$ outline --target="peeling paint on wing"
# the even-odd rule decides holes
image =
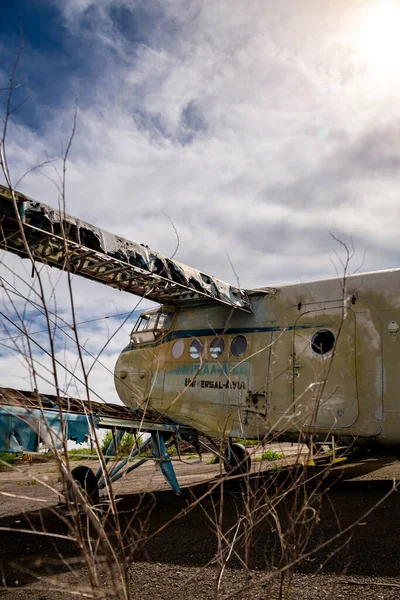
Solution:
[[[26,227],[26,234],[35,259],[62,268],[69,263],[72,272],[94,279],[135,294],[142,295],[161,303],[172,303],[179,304],[201,298],[207,298],[252,312],[251,304],[247,292],[160,254],[143,245],[135,243],[110,233],[20,194],[18,194],[19,209]],[[0,215],[6,235],[0,241],[0,245],[10,251],[25,255],[23,243],[18,237],[18,227],[16,219],[12,218],[12,210],[10,190],[0,185]],[[64,235],[68,243],[68,257],[65,252]],[[53,235],[50,239],[43,236],[43,231]],[[104,255],[95,257],[95,252]],[[36,228],[39,232],[29,226]]]

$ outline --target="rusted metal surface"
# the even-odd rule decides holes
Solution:
[[[163,304],[180,304],[207,299],[251,312],[251,304],[245,291],[217,279],[160,254],[147,247],[128,240],[86,223],[21,194],[16,193],[18,208],[24,227],[24,232],[33,256],[36,260],[112,286],[137,295],[143,296]],[[0,185],[0,247],[23,257],[28,256],[23,242],[12,202],[10,190]]]

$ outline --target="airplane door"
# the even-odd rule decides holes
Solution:
[[[353,425],[357,419],[359,411],[356,359],[356,321],[355,314],[351,309],[339,307],[326,309],[328,310],[308,311],[301,314],[297,320],[294,327],[292,364],[293,378],[293,404],[296,416],[304,426],[333,430],[347,428]]]

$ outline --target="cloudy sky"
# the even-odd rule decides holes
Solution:
[[[178,260],[230,282],[235,282],[231,261],[243,287],[270,285],[336,275],[332,262],[334,243],[329,232],[355,247],[354,269],[370,270],[400,266],[397,228],[399,213],[400,49],[400,5],[395,0],[34,0],[10,0],[0,4],[0,88],[6,85],[23,30],[24,48],[18,72],[17,103],[28,91],[28,99],[12,119],[6,146],[14,183],[31,167],[63,154],[72,127],[74,107],[78,103],[78,120],[67,172],[67,212],[168,255],[175,251],[176,237],[168,216],[179,232]],[[115,327],[122,326],[91,373],[91,383],[97,394],[112,402],[115,398],[111,373],[118,349],[126,344],[134,317],[112,316],[135,309],[136,298],[94,283],[74,280],[77,321],[100,320],[82,325],[81,338],[89,362]],[[24,307],[31,332],[43,329],[43,318],[38,308],[16,296],[15,289],[25,297],[31,270],[15,257],[3,256],[2,274],[19,310]],[[32,385],[20,352],[15,351],[15,325],[3,322],[0,384],[26,388]],[[28,195],[56,206],[58,162],[27,175],[18,187]],[[71,320],[64,276],[45,272],[46,290],[58,319]],[[56,352],[60,362],[74,366],[77,357],[67,335],[57,328]],[[14,323],[19,318],[3,290],[3,311]],[[62,373],[63,384],[72,394],[75,383],[68,389],[68,374]],[[48,367],[47,357],[38,350],[38,360]],[[34,338],[47,348],[44,333]]]

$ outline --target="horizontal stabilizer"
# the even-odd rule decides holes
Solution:
[[[179,304],[208,299],[251,312],[251,305],[247,294],[242,290],[160,254],[143,245],[135,243],[91,225],[16,192],[14,194],[17,204],[19,218],[15,213],[11,190],[0,185],[0,248],[15,253],[24,258],[29,256],[24,242],[19,219],[20,217],[28,246],[35,260],[143,297],[162,304]]]

